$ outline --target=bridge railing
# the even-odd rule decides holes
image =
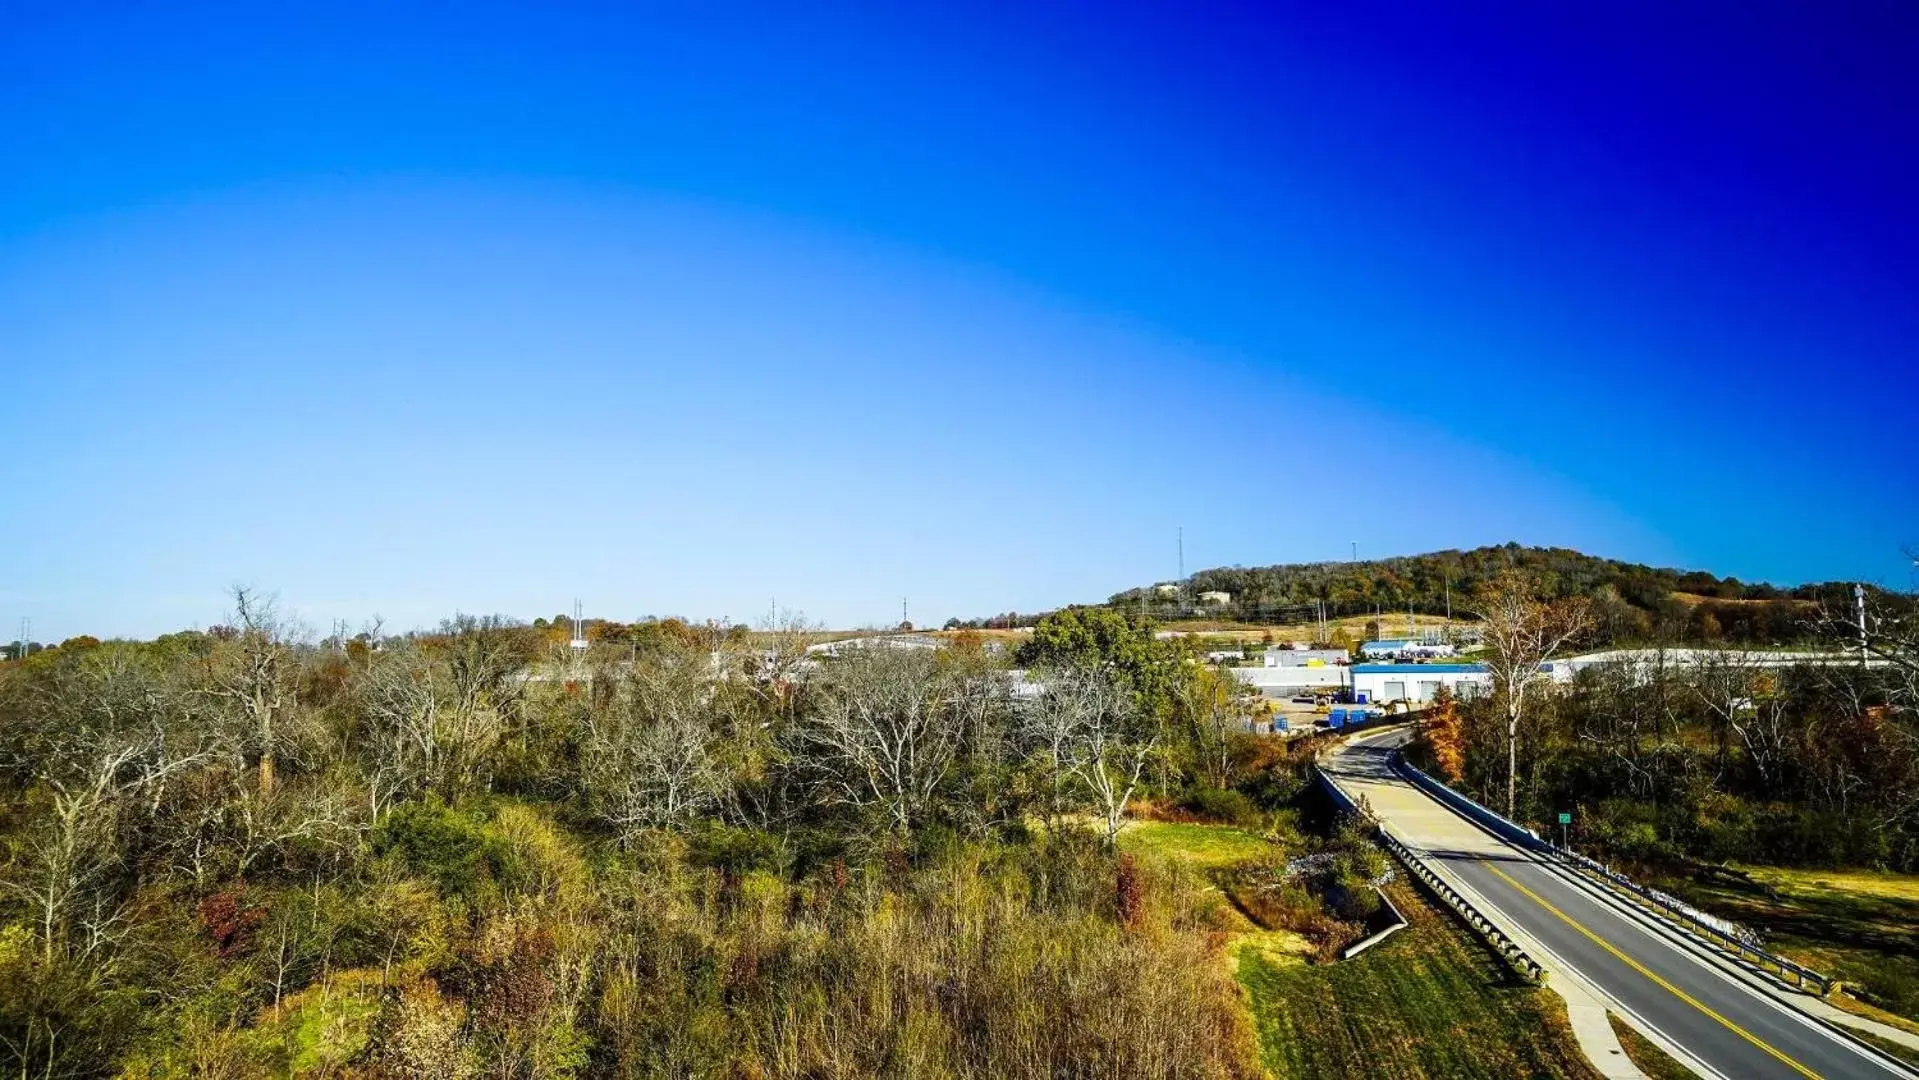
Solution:
[[[1812,989],[1823,996],[1830,992],[1835,982],[1825,975],[1764,949],[1755,938],[1735,927],[1730,930],[1675,898],[1640,884],[1585,855],[1548,843],[1553,855],[1644,909],[1678,926],[1692,935],[1801,989]]]
[[[1537,984],[1545,982],[1546,970],[1502,929],[1455,889],[1426,859],[1391,833],[1383,823],[1377,821],[1363,801],[1357,802],[1322,768],[1316,764],[1314,770],[1317,780],[1342,810],[1360,817],[1371,824],[1378,839],[1407,869],[1409,874],[1478,933],[1515,974],[1525,981]]]
[[[1563,848],[1459,793],[1410,764],[1397,749],[1390,755],[1394,767],[1416,786],[1504,838],[1557,859],[1645,910],[1712,946],[1733,954],[1756,968],[1798,988],[1814,990],[1822,996],[1830,992],[1836,981],[1796,962],[1765,950],[1752,932],[1720,921],[1662,892],[1643,886],[1609,867],[1571,849]]]

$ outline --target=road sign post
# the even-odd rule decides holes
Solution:
[[[1569,850],[1569,844],[1567,838],[1568,828],[1572,820],[1572,813],[1563,811],[1558,814],[1558,822],[1561,828],[1562,837],[1561,850]]]

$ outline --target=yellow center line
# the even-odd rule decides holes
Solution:
[[[1819,1075],[1694,998],[1644,966],[1567,915],[1555,906],[1489,862],[1485,867],[1513,887],[1640,974],[1810,1080],[1821,1080]]]

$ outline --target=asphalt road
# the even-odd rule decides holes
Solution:
[[[1374,812],[1398,834],[1505,917],[1494,920],[1529,939],[1547,955],[1535,957],[1550,969],[1574,971],[1617,1011],[1626,1012],[1688,1052],[1703,1067],[1726,1078],[1911,1078],[1919,1075],[1861,1047],[1819,1022],[1746,984],[1708,958],[1616,909],[1562,872],[1479,828],[1400,778],[1389,767],[1390,740],[1374,737],[1347,744],[1326,761],[1327,770],[1349,791],[1362,790]]]

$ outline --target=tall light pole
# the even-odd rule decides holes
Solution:
[[[1861,584],[1855,583],[1854,594],[1859,634],[1860,650],[1862,667],[1867,666],[1869,654],[1864,591]]]

